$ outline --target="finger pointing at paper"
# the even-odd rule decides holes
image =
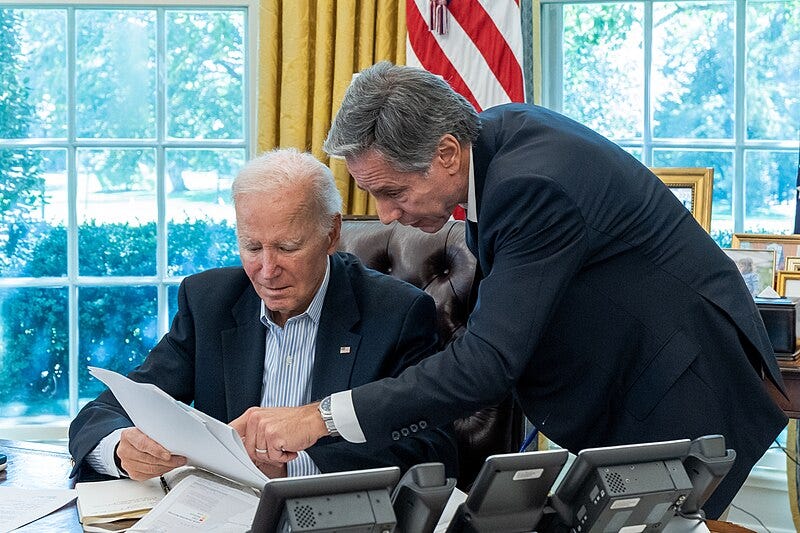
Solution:
[[[242,436],[245,449],[254,462],[268,461],[285,463],[296,458],[297,452],[313,445],[319,438],[328,434],[327,429],[319,416],[318,403],[297,407],[288,407],[270,408],[252,407],[229,424]]]

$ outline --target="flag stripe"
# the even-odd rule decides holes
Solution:
[[[448,32],[445,36],[437,36],[430,31],[422,16],[422,8],[426,7],[426,0],[408,0],[407,19],[417,18],[423,22],[422,26],[413,26],[409,23],[409,50],[416,52],[408,56],[416,55],[419,62],[414,66],[420,66],[436,74],[445,75],[438,57],[440,53],[463,79],[473,97],[471,101],[479,111],[491,106],[512,101],[508,94],[499,81],[474,43],[459,24],[451,17]],[[437,53],[433,56],[427,55],[432,49]],[[407,64],[413,65],[407,57]],[[454,86],[454,90],[460,91]]]
[[[414,55],[423,67],[428,68],[427,65],[437,65],[436,73],[441,75],[453,88],[457,92],[466,98],[476,108],[480,107],[471,90],[435,40],[431,43],[425,38],[430,34],[428,26],[418,9],[407,9],[407,18],[408,36],[411,46],[415,51]],[[412,4],[414,0],[407,0],[407,7]]]
[[[450,12],[454,18],[473,42],[479,52],[485,59],[488,66],[500,82],[511,101],[524,101],[524,88],[522,74],[518,61],[509,45],[494,21],[478,2],[469,5],[462,2],[450,2]]]

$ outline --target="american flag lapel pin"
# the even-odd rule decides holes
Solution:
[[[341,346],[340,349],[339,353],[342,354],[348,354],[352,351],[351,350],[350,346]]]

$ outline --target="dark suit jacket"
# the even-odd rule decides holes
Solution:
[[[710,515],[721,513],[753,466],[787,422],[762,385],[762,371],[777,384],[783,384],[761,317],[736,267],[656,176],[622,149],[592,131],[560,115],[535,106],[514,104],[486,110],[481,116],[483,130],[473,147],[478,223],[468,225],[468,241],[483,274],[467,333],[436,356],[430,357],[395,380],[383,380],[352,391],[356,412],[368,441],[390,439],[410,423],[440,424],[497,402],[512,389],[530,420],[552,440],[574,452],[589,447],[723,434],[738,456],[734,469],[705,508]],[[420,399],[399,409],[401,399],[414,395]]]
[[[133,381],[153,383],[174,397],[224,422],[230,421],[261,402],[266,328],[260,321],[260,300],[243,270],[237,267],[215,269],[187,277],[179,287],[178,310],[170,330],[150,353],[142,365],[128,375]],[[435,304],[428,295],[409,284],[365,268],[353,255],[338,253],[332,256],[330,278],[319,325],[312,380],[312,400],[318,400],[332,393],[361,385],[386,376],[393,376],[433,352],[436,340]],[[322,472],[328,472],[396,465],[404,470],[417,463],[435,461],[446,463],[449,476],[456,476],[457,453],[451,430],[428,429],[383,450],[349,443],[339,438],[324,438],[307,451]],[[86,456],[102,438],[118,428],[131,426],[132,422],[110,392],[106,391],[82,409],[70,426],[69,449],[76,462],[75,475]],[[342,346],[350,346],[349,354],[339,353]]]

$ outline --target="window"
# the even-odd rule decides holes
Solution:
[[[184,275],[208,268],[239,263],[230,198],[231,180],[248,155],[252,136],[248,110],[252,99],[249,49],[255,34],[249,26],[247,4],[152,6],[87,4],[0,5],[0,313],[0,429],[35,423],[65,426],[83,404],[104,388],[85,369],[93,364],[125,373],[139,364],[167,329],[176,308],[177,286]]]
[[[591,3],[580,1],[542,0],[543,104],[567,115],[608,136],[649,166],[715,167],[711,233],[720,244],[729,246],[732,232],[791,233],[794,225],[798,130],[800,122],[800,27],[797,23],[798,0],[630,1]]]

